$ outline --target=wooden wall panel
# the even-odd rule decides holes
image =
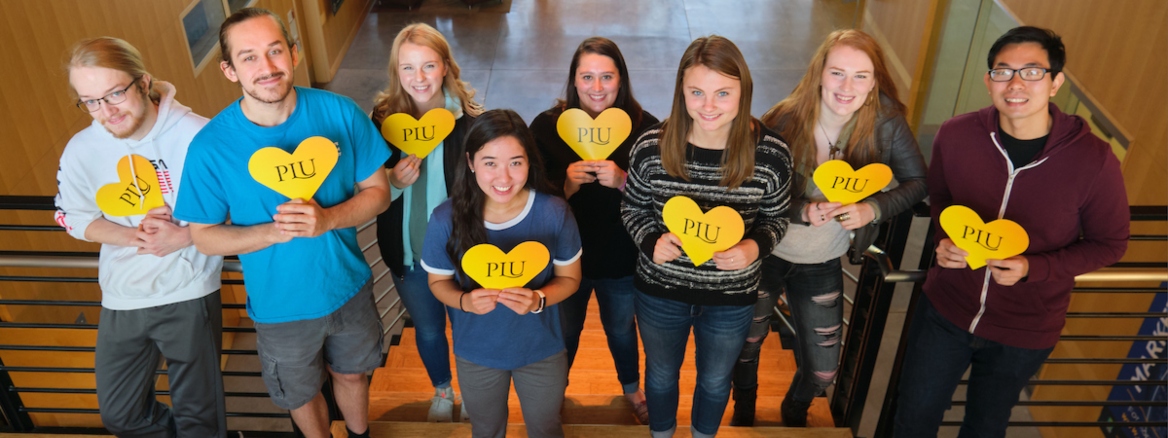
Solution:
[[[349,0],[343,3],[337,14],[329,17],[324,24],[325,41],[327,46],[329,67],[335,72],[345,54],[350,43],[359,29],[373,0]]]
[[[891,73],[895,78],[903,101],[909,101],[907,93],[914,79],[912,70],[921,54],[921,37],[931,30],[925,27],[929,19],[929,11],[934,8],[935,0],[869,0],[864,3],[863,20],[863,30],[873,35],[881,43],[890,64]]]
[[[1062,35],[1068,50],[1068,70],[1076,82],[1131,141],[1122,169],[1131,205],[1168,205],[1168,104],[1168,81],[1163,81],[1163,72],[1168,70],[1168,19],[1168,2],[1157,0],[1127,0],[1119,2],[1102,2],[1087,0],[999,0],[1021,23],[1051,28]],[[886,51],[903,99],[912,106],[915,83],[929,80],[913,67],[929,56],[928,41],[937,31],[930,28],[943,25],[936,14],[944,0],[868,0],[864,2],[863,29],[878,39]],[[1147,312],[1152,296],[1118,298],[1113,294],[1076,294],[1072,300],[1071,311]],[[1129,335],[1137,332],[1141,319],[1071,319],[1063,334],[1104,334]],[[1125,357],[1131,342],[1063,342],[1051,357]],[[1061,365],[1044,367],[1040,377],[1044,379],[1114,379],[1120,367],[1114,365]],[[1040,400],[1106,400],[1110,387],[1044,386],[1036,388],[1032,398]],[[1100,407],[1060,408],[1031,407],[1035,421],[1074,418],[1092,420],[1099,417]],[[1164,262],[1168,252],[1164,243],[1132,243],[1124,260]],[[1044,436],[1098,436],[1098,429],[1043,428]],[[1135,223],[1133,234],[1164,234],[1168,229],[1164,224]],[[1121,287],[1156,286],[1151,284],[1110,284],[1100,286]]]
[[[323,83],[330,82],[337,71],[343,58],[356,35],[372,4],[372,0],[349,0],[344,2],[336,14],[332,13],[327,1],[321,0],[301,0],[301,9],[304,13],[304,41],[310,48],[309,52],[313,58],[313,81]]]
[[[1168,81],[1163,81],[1163,72],[1168,69],[1168,31],[1168,4],[1160,0],[1127,0],[1119,2],[1096,2],[1084,0],[1001,0],[1021,23],[1053,29],[1062,36],[1067,49],[1068,60],[1066,69],[1131,141],[1122,167],[1131,205],[1167,205],[1168,201],[1168,109]],[[1146,312],[1152,296],[1121,299],[1105,294],[1080,294],[1073,297],[1070,311]],[[1064,342],[1051,357],[1126,357],[1131,342]],[[1137,319],[1069,320],[1064,334],[1136,334],[1142,321]],[[1114,379],[1121,368],[1117,365],[1062,365],[1045,367],[1040,376],[1045,379]],[[1035,388],[1034,399],[1045,400],[1106,399],[1111,387],[1050,387]],[[1035,407],[1030,410],[1037,421],[1070,418],[1097,419],[1101,408],[1058,409]],[[1132,243],[1124,261],[1164,261],[1168,251],[1163,243]],[[1098,437],[1098,430],[1043,428],[1044,437],[1080,437],[1087,431]],[[1164,224],[1138,224],[1133,224],[1133,233],[1166,233]],[[1156,286],[1152,284],[1124,284],[1121,286]]]
[[[52,196],[57,192],[55,176],[59,157],[69,138],[92,122],[90,116],[74,108],[64,68],[68,49],[78,40],[98,36],[114,36],[127,40],[141,51],[151,75],[176,85],[178,101],[209,118],[241,96],[239,86],[226,79],[219,70],[217,49],[201,70],[194,69],[181,24],[181,14],[196,0],[105,0],[75,1],[7,0],[0,5],[0,58],[7,61],[0,75],[0,135],[0,157],[0,194]],[[25,299],[100,299],[95,285],[0,282],[0,297]],[[2,250],[98,251],[98,245],[76,240],[64,233],[0,232]],[[9,321],[36,321],[73,322],[82,309],[12,306],[0,308],[0,316]],[[45,225],[54,224],[51,212],[0,212],[1,223]],[[95,273],[60,270],[2,268],[0,274],[49,276],[56,275],[91,276]],[[299,4],[293,0],[258,0],[254,6],[269,8],[284,18]],[[309,86],[309,62],[306,58],[296,69],[296,85]],[[243,303],[242,288],[224,287],[224,302]],[[231,312],[226,320],[234,324],[244,312]],[[97,321],[96,309],[86,309],[88,320]]]
[[[143,53],[149,71],[156,77],[173,83],[178,91],[178,100],[203,115],[212,116],[241,95],[238,86],[224,78],[217,66],[217,53],[203,71],[194,71],[181,26],[180,14],[193,0],[149,1],[145,0],[125,1],[104,0],[87,2],[17,0],[0,3],[0,38],[11,43],[0,44],[0,58],[11,61],[0,72],[0,107],[4,113],[0,120],[0,155],[7,159],[0,161],[0,194],[52,196],[56,193],[55,176],[59,157],[69,137],[91,123],[91,117],[73,107],[64,67],[67,49],[76,41],[88,37],[107,35],[126,39]],[[97,251],[97,245],[78,241],[62,233],[3,232],[3,250]],[[0,289],[1,296],[31,299],[96,299],[86,288],[53,283],[4,283]],[[5,320],[70,322],[78,316],[76,309],[14,306],[1,311]],[[2,215],[4,223],[34,224],[39,225],[52,224],[51,212],[8,212]],[[292,0],[261,0],[257,6],[286,11],[296,6]],[[67,271],[3,269],[3,274],[48,275],[69,275]],[[298,84],[307,85],[307,66],[298,69]],[[86,313],[94,322],[97,316]]]
[[[923,94],[926,90],[922,85],[928,81],[931,68],[928,64],[932,58],[931,53],[940,37],[939,26],[943,25],[944,0],[870,0],[863,3],[862,30],[872,35],[881,45],[885,52],[890,71],[898,87],[899,97],[906,105],[906,115],[909,121],[916,121],[915,114],[919,105],[923,104]]]
[[[1068,69],[1112,117],[1113,121],[1133,137],[1124,166],[1129,196],[1133,204],[1168,205],[1168,107],[1168,82],[1162,78],[1168,68],[1168,25],[1168,3],[1161,0],[1126,0],[1118,2],[1103,2],[1084,0],[1001,0],[1022,23],[1050,28],[1062,35],[1068,51]]]
[[[224,78],[218,68],[217,53],[203,70],[194,72],[179,15],[193,0],[94,0],[81,2],[69,1],[10,0],[0,3],[0,41],[0,59],[6,60],[6,68],[0,70],[0,112],[0,134],[5,140],[0,145],[0,152],[5,158],[0,164],[0,194],[55,195],[55,172],[60,154],[69,138],[91,122],[91,118],[73,107],[64,67],[66,52],[73,43],[84,38],[107,35],[125,39],[142,51],[149,71],[157,78],[173,83],[178,90],[177,99],[198,113],[210,117],[240,96],[239,86]],[[282,16],[296,4],[293,0],[259,0],[256,5],[277,11]],[[296,82],[300,85],[309,85],[306,67]]]

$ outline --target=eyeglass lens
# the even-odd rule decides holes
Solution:
[[[1026,68],[1017,70],[1001,68],[1003,69],[992,69],[990,75],[992,80],[999,82],[1006,82],[1012,79],[1016,72],[1020,74],[1021,79],[1029,81],[1034,81],[1039,80],[1048,72],[1042,68]]]
[[[103,100],[108,105],[116,105],[125,101],[129,90],[138,79],[134,79],[126,88],[112,92],[104,97],[96,99],[92,99],[81,101],[79,107],[87,112],[92,112],[96,111],[100,108],[100,104]]]

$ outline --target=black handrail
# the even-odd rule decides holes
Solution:
[[[913,295],[907,310],[891,374],[886,381],[887,386],[879,420],[874,433],[875,438],[891,436],[901,370],[908,332],[925,276],[934,259],[932,238],[926,238],[918,269],[910,271],[895,271],[892,258],[878,251],[872,252],[869,258],[880,269],[885,281],[905,281],[914,283]],[[1164,422],[1036,421],[1010,421],[1010,426],[1053,427],[1134,427],[1163,426]],[[1030,385],[1073,386],[1120,386],[1141,385],[1164,386],[1167,382],[1163,380],[1126,381],[1120,380],[1054,380],[1032,379]],[[1058,407],[1081,406],[1161,406],[1163,402],[1126,402],[1071,400],[1049,401],[1019,401],[1020,406],[1047,406]],[[1061,358],[1047,359],[1047,364],[1098,364],[1163,363],[1165,359],[1131,358]],[[1073,293],[1144,294],[1162,294],[1168,292],[1164,287],[1128,287],[1118,288],[1093,286],[1073,288]],[[1068,312],[1067,318],[1168,318],[1168,312],[1150,312]],[[1127,335],[1063,335],[1059,341],[1145,341],[1162,340],[1163,336]],[[1168,206],[1131,206],[1131,221],[1168,222]],[[1168,262],[1125,262],[1114,264],[1113,268],[1150,268],[1163,273]],[[1131,240],[1148,241],[1168,241],[1168,235],[1136,235]],[[961,422],[945,421],[941,426],[959,426]],[[926,236],[933,236],[933,225],[930,220]],[[917,217],[928,217],[928,212],[918,209]],[[858,424],[859,418],[849,419],[849,424]],[[868,374],[862,379],[870,381],[872,376]],[[952,401],[956,405],[963,405],[964,401]],[[961,380],[960,385],[968,385],[968,380]]]

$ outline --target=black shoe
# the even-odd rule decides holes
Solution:
[[[781,404],[780,410],[783,426],[788,427],[806,427],[807,423],[807,415],[811,402],[800,402],[786,396]]]
[[[733,388],[733,392],[734,406],[730,426],[752,427],[754,425],[757,394],[757,388],[748,389]]]

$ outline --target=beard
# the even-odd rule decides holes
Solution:
[[[279,82],[275,87],[269,88],[254,87],[254,83],[271,78],[273,75],[258,78],[253,81],[253,87],[241,86],[244,92],[253,98],[260,102],[268,104],[278,103],[284,101],[290,93],[293,87],[291,79],[282,73],[278,75],[288,79],[289,80]]]
[[[145,119],[145,114],[144,110],[139,112],[130,114],[129,113],[127,123],[122,123],[120,127],[112,127],[104,121],[102,123],[103,127],[114,137],[117,139],[125,139],[130,137],[138,131],[144,123]]]
[[[145,88],[134,87],[134,91],[137,91],[137,97],[140,103],[138,107],[130,111],[126,111],[128,119],[116,127],[108,124],[106,120],[100,120],[101,124],[111,135],[117,139],[125,139],[130,137],[136,133],[143,125],[146,119],[147,111],[153,110],[154,103],[150,99],[149,94]],[[118,105],[124,105],[129,102],[124,102]]]

